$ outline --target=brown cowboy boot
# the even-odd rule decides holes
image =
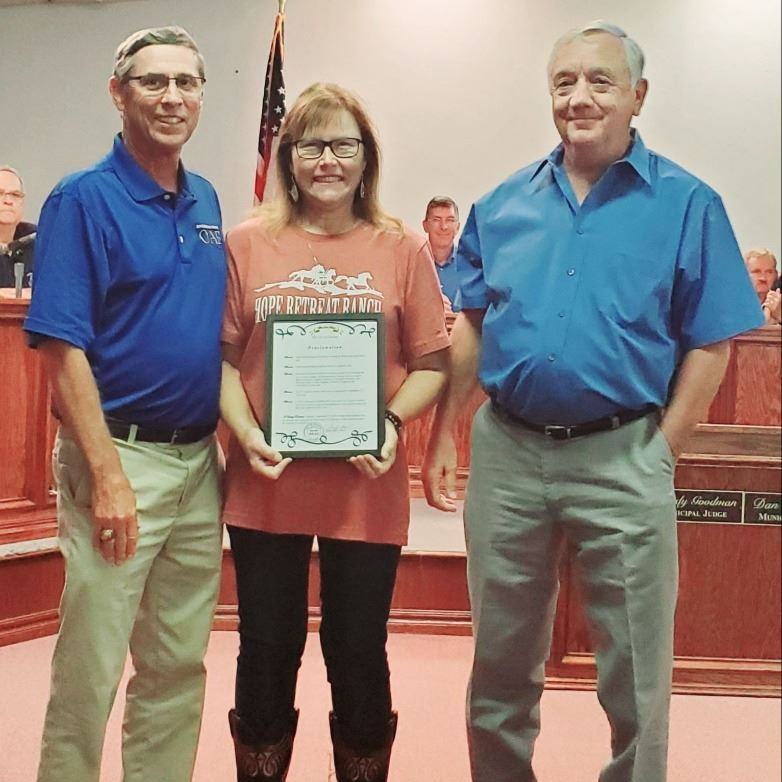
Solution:
[[[295,711],[289,730],[276,743],[264,743],[258,740],[253,730],[242,721],[234,709],[229,711],[229,725],[234,742],[237,772],[237,782],[285,782],[291,761],[293,742],[298,721],[299,711]]]
[[[397,713],[393,711],[388,723],[386,737],[381,747],[371,751],[364,751],[349,747],[345,744],[340,732],[340,727],[335,715],[332,711],[329,716],[331,733],[334,752],[334,760],[337,782],[387,782],[391,751],[397,728]]]

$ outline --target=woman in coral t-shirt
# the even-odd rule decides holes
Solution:
[[[427,243],[384,213],[378,203],[379,151],[374,129],[357,97],[335,85],[315,84],[301,95],[284,121],[276,159],[279,197],[228,234],[229,281],[223,333],[224,365],[221,411],[232,434],[227,461],[224,518],[229,530],[237,575],[240,627],[235,709],[229,714],[240,780],[284,780],[289,766],[298,714],[294,707],[297,674],[307,634],[308,577],[313,538],[317,535],[321,576],[321,644],[331,686],[333,711],[330,716],[337,780],[385,781],[397,722],[392,709],[386,648],[388,615],[402,545],[406,542],[409,519],[408,472],[400,428],[432,404],[446,381],[448,339],[438,281]],[[260,425],[265,407],[265,346],[267,317],[272,313],[313,313],[382,312],[385,334],[385,440],[379,458],[365,453],[345,459],[285,459],[269,446]]]

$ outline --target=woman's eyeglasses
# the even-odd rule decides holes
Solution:
[[[363,140],[356,138],[340,138],[329,141],[318,139],[303,139],[294,143],[295,148],[298,156],[303,159],[317,159],[321,157],[325,149],[329,148],[334,156],[338,158],[351,158],[356,156]]]

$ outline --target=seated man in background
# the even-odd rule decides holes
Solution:
[[[449,302],[454,312],[460,309],[455,300],[459,287],[455,259],[455,238],[460,226],[458,208],[454,200],[446,196],[436,196],[430,200],[427,206],[425,218],[422,224],[427,235],[432,252],[442,292]]]
[[[780,322],[780,305],[782,297],[779,292],[779,276],[776,257],[769,249],[753,249],[744,252],[744,258],[748,273],[762,307],[767,324]]]
[[[763,305],[769,292],[779,277],[776,258],[770,250],[764,249],[754,249],[744,252],[744,258],[747,269],[760,302]]]
[[[8,166],[0,166],[0,288],[15,287],[14,264],[23,263],[23,271],[22,286],[29,288],[31,284],[33,252],[36,225],[22,221],[24,198],[24,187],[21,178],[16,170]]]

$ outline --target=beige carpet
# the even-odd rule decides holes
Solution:
[[[399,729],[390,782],[469,782],[463,722],[463,695],[469,667],[471,639],[462,637],[393,635],[389,644],[395,704],[400,713]],[[780,782],[780,701],[770,699],[675,696],[673,702],[669,782]],[[48,664],[53,644],[53,637],[0,648],[0,782],[34,782],[38,745],[48,689]],[[543,729],[535,759],[540,782],[595,782],[607,754],[608,729],[593,693],[550,691],[543,696]],[[232,782],[234,771],[225,714],[231,705],[237,637],[235,633],[215,632],[212,636],[207,662],[209,672],[205,718],[194,782]],[[310,636],[300,677],[298,703],[302,715],[289,782],[328,782],[330,760],[327,721],[328,691],[316,636]],[[119,739],[122,702],[118,702],[107,731],[104,767],[100,782],[120,782]]]

